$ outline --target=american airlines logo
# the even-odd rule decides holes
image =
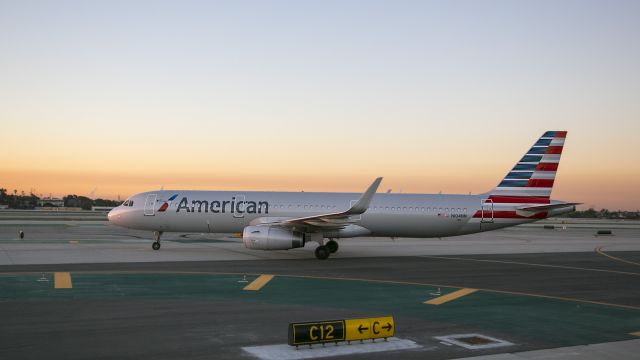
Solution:
[[[243,200],[237,201],[235,196],[230,199],[232,200],[224,200],[220,201],[216,200],[209,201],[205,200],[193,200],[189,201],[187,197],[183,197],[178,204],[176,212],[185,211],[189,213],[191,212],[220,213],[227,213],[268,214],[269,210],[269,202],[265,201],[261,201],[257,202],[253,201],[247,201]]]
[[[158,210],[158,212],[165,212],[167,208],[168,208],[170,203],[179,195],[177,194],[176,194],[172,196],[167,200],[169,201],[165,201]]]

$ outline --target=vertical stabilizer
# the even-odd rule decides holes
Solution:
[[[490,199],[495,203],[534,203],[549,204],[551,193],[567,133],[566,131],[546,131],[497,186],[490,193]]]

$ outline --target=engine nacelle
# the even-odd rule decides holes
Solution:
[[[246,226],[243,231],[243,242],[246,248],[264,250],[286,250],[294,248],[303,247],[305,243],[305,238],[304,233],[297,232],[284,229],[278,227],[266,226]]]

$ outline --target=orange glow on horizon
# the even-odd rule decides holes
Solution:
[[[199,173],[178,175],[153,173],[141,174],[128,174],[87,172],[30,171],[0,171],[1,186],[12,193],[14,189],[28,193],[33,188],[36,195],[61,197],[69,194],[86,195],[96,188],[95,197],[123,200],[134,193],[162,188],[171,189],[261,191],[303,191],[338,192],[361,192],[379,174],[363,175],[351,174],[347,176],[336,177],[328,175],[299,174],[212,174]],[[581,208],[593,207],[598,208],[637,210],[640,190],[633,186],[631,179],[619,178],[602,174],[565,174],[561,169],[551,198],[560,200],[582,202]],[[463,176],[459,174],[444,173],[419,176],[415,174],[404,176],[386,176],[378,192],[385,192],[390,188],[395,193],[440,193],[475,194],[487,191],[494,187],[502,177],[500,172],[493,171],[489,174]],[[582,180],[586,177],[594,180],[589,183]],[[599,184],[614,184],[610,187],[604,187]],[[622,189],[636,189],[631,192]]]

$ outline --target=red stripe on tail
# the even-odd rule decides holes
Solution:
[[[493,195],[488,198],[494,202],[492,203],[519,203],[542,204],[550,204],[550,197],[545,197],[529,196],[531,197],[523,196],[497,196]]]
[[[549,188],[553,187],[554,181],[555,180],[549,179],[530,179],[528,182],[527,187],[542,188]]]
[[[546,151],[545,154],[561,154],[563,149],[563,146],[548,146]]]
[[[538,171],[557,171],[558,167],[558,163],[539,163],[536,168],[535,170]]]

